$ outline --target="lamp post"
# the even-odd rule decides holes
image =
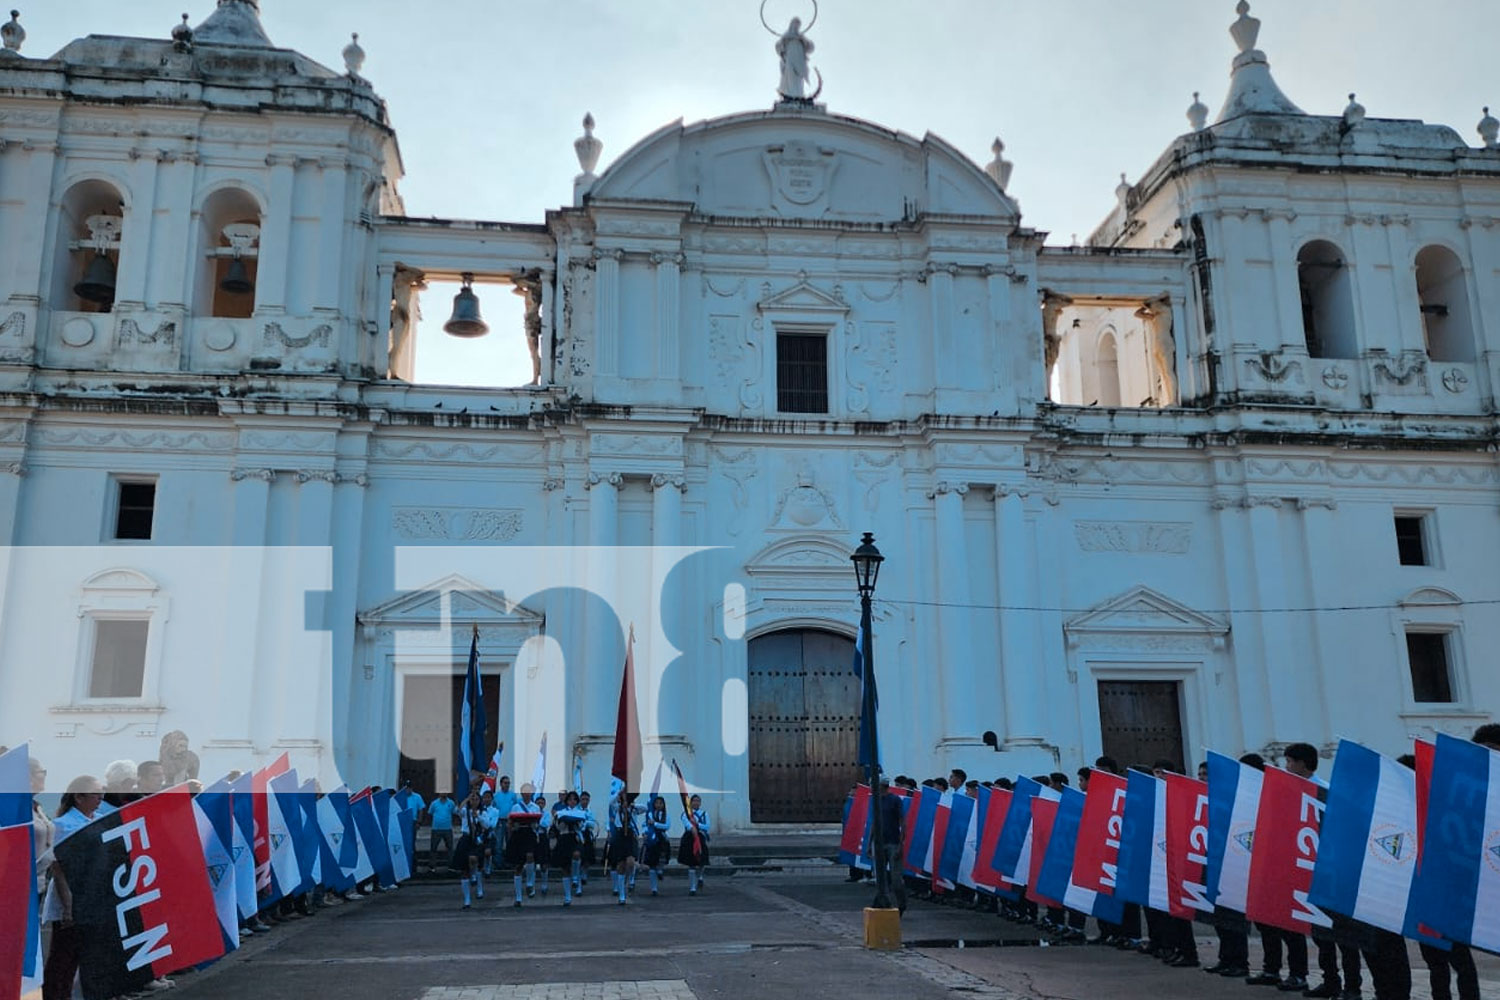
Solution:
[[[875,677],[873,669],[872,600],[881,564],[884,558],[876,547],[872,533],[865,531],[860,545],[851,556],[861,601],[861,634],[862,706],[860,742],[861,755],[867,754],[868,779],[871,792],[871,835],[876,877],[876,894],[872,907],[883,910],[891,908],[881,807],[883,798],[879,787],[880,769],[878,756],[877,721],[876,709],[878,703]]]

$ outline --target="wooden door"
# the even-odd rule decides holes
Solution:
[[[397,787],[406,782],[427,802],[431,802],[437,789],[451,792],[460,730],[460,710],[463,698],[465,674],[409,674],[404,677],[399,769]],[[483,745],[492,753],[497,741],[500,677],[487,675],[482,678],[487,719]]]
[[[1170,760],[1178,767],[1184,766],[1184,745],[1180,709],[1180,683],[1175,681],[1100,681],[1098,686],[1103,754],[1115,758],[1122,768],[1134,765],[1149,768],[1158,760]]]
[[[840,821],[843,801],[858,774],[857,759],[859,684],[852,671],[853,642],[830,633],[807,630],[775,633],[752,640],[749,646],[749,745],[751,821],[769,823],[830,823]]]

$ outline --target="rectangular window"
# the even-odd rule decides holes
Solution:
[[[778,333],[776,363],[777,393],[777,410],[784,413],[808,413],[825,414],[829,412],[828,391],[827,337],[823,334],[793,333]]]
[[[1448,649],[1448,634],[1440,632],[1407,632],[1406,638],[1414,701],[1418,703],[1450,703],[1454,701]]]
[[[90,698],[139,698],[143,694],[146,648],[150,622],[146,619],[121,619],[117,620],[95,620],[94,625],[94,642],[88,691]]]
[[[116,511],[114,538],[121,540],[150,540],[152,536],[156,483],[152,481],[123,481],[117,481]]]
[[[1400,565],[1425,566],[1430,564],[1425,536],[1425,517],[1421,515],[1397,514],[1394,519],[1395,534],[1398,547]]]

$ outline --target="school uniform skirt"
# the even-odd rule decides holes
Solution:
[[[647,868],[658,868],[671,858],[671,844],[667,837],[660,835],[647,837],[642,852],[641,861]]]
[[[695,835],[693,831],[689,830],[680,839],[677,858],[680,864],[690,868],[697,868],[706,867],[708,860],[708,846],[707,837],[703,835]]]
[[[484,856],[484,849],[483,835],[477,836],[467,833],[460,836],[455,847],[450,867],[464,873],[468,871],[470,857],[482,864]]]
[[[551,848],[551,856],[561,868],[570,865],[575,850],[581,852],[581,844],[577,835],[569,832],[559,832],[556,841]]]
[[[596,849],[595,838],[592,833],[584,833],[579,840],[579,847],[582,863],[586,866],[593,866],[596,862]]]
[[[605,865],[612,867],[618,865],[628,859],[634,858],[637,851],[637,844],[636,837],[628,831],[615,831],[610,837],[606,845],[605,858]]]
[[[528,860],[540,862],[545,860],[545,851],[542,847],[536,832],[528,827],[510,829],[507,837],[505,849],[505,860],[508,865],[517,866],[525,864]]]

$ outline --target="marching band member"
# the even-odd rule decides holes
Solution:
[[[454,850],[454,866],[459,870],[464,910],[471,908],[471,895],[477,893],[478,898],[484,898],[483,876],[480,867],[488,836],[488,829],[484,826],[485,812],[479,792],[473,791],[459,809],[459,839]]]
[[[552,811],[546,810],[546,799],[539,793],[535,799],[535,804],[542,814],[538,827],[538,841],[533,864],[528,868],[526,885],[529,898],[535,896],[537,876],[540,872],[540,891],[544,896],[548,894],[550,870],[552,822]]]
[[[682,815],[684,830],[679,846],[678,861],[689,869],[689,895],[697,895],[702,871],[707,864],[710,823],[707,812],[702,807],[701,797],[694,793],[689,800],[689,810]]]
[[[562,805],[553,814],[553,824],[557,837],[552,856],[560,865],[566,863],[571,868],[564,876],[564,906],[570,906],[573,894],[579,891],[579,884],[581,864],[581,830],[588,817],[580,805],[580,796],[575,792],[567,792]]]
[[[590,794],[585,790],[579,797],[579,807],[585,817],[580,830],[580,843],[581,863],[578,882],[574,887],[574,894],[581,894],[581,886],[588,883],[588,870],[596,861],[596,840],[599,827],[597,818],[590,808]]]
[[[612,884],[620,905],[625,905],[629,880],[634,873],[637,840],[636,815],[644,813],[644,808],[634,805],[636,795],[626,791],[623,783],[615,779],[618,790],[609,807],[608,820],[608,837],[605,860],[606,866],[613,867]]]
[[[642,851],[642,861],[649,872],[650,889],[652,897],[659,895],[659,879],[665,862],[670,858],[671,848],[669,834],[670,822],[664,798],[658,795],[651,799],[645,826],[645,836]]]
[[[544,818],[541,806],[533,799],[534,787],[528,783],[522,786],[520,799],[515,803],[508,817],[508,828],[505,851],[505,862],[514,869],[514,905],[519,908],[522,904],[523,878],[532,873],[539,846],[538,830]]]

